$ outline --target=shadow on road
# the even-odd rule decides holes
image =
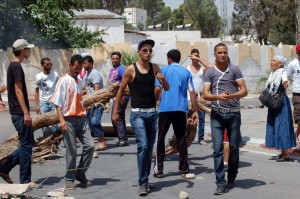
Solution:
[[[252,179],[244,179],[242,180],[237,180],[235,181],[236,187],[243,189],[249,189],[255,187],[266,185],[267,183],[263,181]]]

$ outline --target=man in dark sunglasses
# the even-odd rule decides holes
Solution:
[[[157,64],[153,64],[150,62],[153,48],[156,43],[152,40],[143,40],[138,45],[138,52],[139,58],[137,62],[127,67],[124,74],[121,84],[116,97],[112,117],[112,121],[116,123],[118,120],[118,107],[124,94],[125,89],[128,84],[131,95],[131,110],[130,123],[135,133],[137,145],[137,152],[139,180],[138,179],[139,189],[139,196],[146,196],[150,187],[148,177],[150,173],[151,167],[152,151],[155,139],[157,128],[157,122],[156,101],[154,93],[155,83],[155,77],[159,81],[164,89],[169,91],[169,85],[165,78],[161,73]]]

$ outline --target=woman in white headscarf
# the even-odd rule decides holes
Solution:
[[[274,147],[277,149],[281,150],[281,154],[276,158],[277,163],[278,162],[290,161],[288,150],[296,146],[291,109],[290,102],[285,92],[284,93],[284,103],[282,107],[276,110],[272,109],[268,109],[268,114],[266,128],[266,147]],[[266,87],[270,86],[270,92],[275,92],[279,89],[284,89],[284,90],[288,87],[287,74],[286,69],[282,68],[287,60],[281,56],[275,56],[271,61],[271,68],[272,72],[271,72],[267,81]]]

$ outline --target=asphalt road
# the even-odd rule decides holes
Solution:
[[[200,199],[221,198],[243,199],[264,198],[289,198],[293,199],[299,198],[300,192],[300,171],[299,157],[290,162],[284,162],[278,163],[273,160],[269,160],[271,156],[275,155],[276,151],[261,152],[260,149],[248,147],[241,148],[240,157],[240,167],[238,176],[236,180],[237,187],[222,196],[214,196],[213,193],[216,188],[215,183],[215,175],[213,171],[213,165],[212,148],[209,146],[201,146],[194,144],[188,148],[191,173],[197,175],[195,179],[188,180],[181,177],[178,172],[178,155],[174,155],[167,157],[165,163],[164,178],[159,179],[155,178],[150,175],[150,181],[158,189],[151,191],[146,198],[153,199],[179,198],[180,191],[186,191],[190,196],[190,198]],[[130,138],[130,146],[119,148],[115,147],[115,138],[107,138],[109,149],[100,153],[99,158],[93,159],[91,166],[87,173],[87,177],[92,181],[93,186],[85,189],[78,184],[76,189],[65,193],[76,198],[92,199],[99,198],[115,199],[140,198],[138,194],[137,179],[138,175],[136,157],[136,146],[134,138]],[[40,188],[31,191],[26,194],[39,198],[46,197],[47,192],[64,187],[65,159],[64,157],[65,151],[59,151],[58,155],[47,161],[42,164],[33,164],[33,170],[32,179],[40,185]],[[248,109],[242,110],[242,130],[247,136],[254,135],[263,137],[264,121],[266,114],[266,108],[262,109]],[[8,112],[0,112],[0,143],[8,138],[15,130],[12,125]],[[18,166],[11,171],[10,175],[15,182],[18,182],[19,171]],[[109,122],[110,114],[106,112],[103,116],[103,122]],[[35,133],[35,138],[42,133],[39,131]],[[209,122],[206,122],[206,128],[209,132]],[[256,98],[249,98],[250,102],[254,99],[254,103]],[[79,155],[82,148],[78,148]],[[5,182],[0,178],[0,183]]]

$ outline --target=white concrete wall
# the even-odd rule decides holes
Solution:
[[[142,31],[142,33],[149,35],[148,38],[153,40],[156,41],[157,44],[162,43],[174,43],[177,41],[199,42],[201,41],[201,31]]]
[[[147,39],[147,36],[134,33],[125,33],[125,42],[130,42],[132,44],[138,44],[139,42],[139,41]]]
[[[106,44],[107,43],[112,45],[115,43],[121,43],[125,42],[124,29],[124,23],[123,19],[77,19],[75,25],[75,26],[79,26],[87,24],[88,29],[92,31],[94,31],[98,28],[100,29],[98,30],[104,29],[106,34],[107,35],[102,35],[102,37]]]

